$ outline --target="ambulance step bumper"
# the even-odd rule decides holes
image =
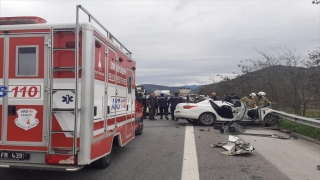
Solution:
[[[54,165],[42,164],[20,163],[4,162],[0,162],[0,168],[5,168],[22,169],[37,170],[41,170],[58,171],[77,171],[83,168],[85,166],[67,165]]]

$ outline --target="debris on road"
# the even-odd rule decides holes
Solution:
[[[251,135],[255,136],[268,137],[280,139],[286,139],[295,138],[292,136],[285,136],[277,134],[261,134],[249,133],[245,133],[246,131],[243,127],[238,124],[234,122],[224,125],[219,129],[222,134],[229,134],[236,135],[234,134],[241,135]]]
[[[248,133],[243,133],[240,135],[250,135],[255,136],[268,137],[280,139],[289,139],[293,136],[284,136],[277,134],[262,134]]]
[[[199,129],[200,131],[204,131],[204,129]]]
[[[245,132],[245,129],[243,128],[238,124],[234,122],[231,122],[226,125],[221,125],[223,126],[219,128],[219,129],[221,133],[230,134],[242,133]]]
[[[250,145],[250,143],[245,142],[238,137],[230,135],[228,141],[222,142],[220,142],[216,144],[211,144],[211,145],[212,148],[217,147],[221,147],[227,150],[228,151],[222,152],[221,153],[221,154],[226,155],[233,155],[250,153],[254,152],[255,148],[254,147]]]

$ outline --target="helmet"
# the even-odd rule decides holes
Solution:
[[[265,96],[266,94],[266,93],[261,91],[257,94],[260,96]]]
[[[250,93],[249,96],[254,97],[256,96],[256,93]]]

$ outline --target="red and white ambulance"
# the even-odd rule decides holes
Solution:
[[[76,22],[72,24],[47,24],[45,20],[39,17],[0,17],[0,96],[0,157],[0,168],[14,168],[52,170],[76,171],[87,165],[92,164],[98,168],[105,168],[110,165],[112,146],[115,141],[122,147],[135,138],[135,134],[142,134],[143,125],[141,104],[136,101],[135,77],[136,63],[131,57],[132,53],[126,48],[82,6],[78,5],[76,9]],[[79,10],[84,11],[89,17],[89,22],[79,23]],[[104,31],[99,31],[91,22],[93,19]]]

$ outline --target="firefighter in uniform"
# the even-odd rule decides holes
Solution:
[[[250,93],[249,96],[244,96],[246,97],[241,98],[241,101],[245,103],[248,109],[249,108],[255,108],[256,106],[256,102],[255,95],[254,93]]]
[[[261,91],[258,93],[258,95],[256,99],[257,103],[256,101],[257,106],[262,106],[271,102],[265,97],[266,93]]]
[[[177,92],[175,92],[173,97],[170,98],[168,102],[170,104],[171,116],[172,117],[171,120],[175,120],[175,119],[174,114],[175,109],[177,105],[178,104],[183,102],[183,101],[182,97],[179,97],[179,93]],[[177,122],[179,120],[177,119],[176,119]]]
[[[147,105],[149,110],[149,120],[157,120],[154,118],[156,111],[157,106],[158,108],[158,103],[157,98],[156,98],[154,93],[151,93],[150,96],[147,101]]]
[[[249,96],[246,96],[240,99],[241,101],[245,103],[248,109],[249,109],[247,114],[250,118],[255,119],[257,115],[257,109],[253,109],[256,107],[256,102],[255,93],[250,93]]]
[[[159,108],[160,112],[160,119],[163,119],[163,112],[165,113],[165,117],[168,121],[169,120],[168,117],[168,98],[164,96],[164,93],[161,93],[159,98],[158,99]]]

